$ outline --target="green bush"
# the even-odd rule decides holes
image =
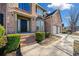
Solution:
[[[4,27],[0,25],[0,48],[4,47],[6,43],[6,37],[4,36],[5,32],[5,28]]]
[[[5,28],[4,27],[0,25],[0,37],[4,35],[5,33]]]
[[[45,32],[45,38],[47,38],[51,35],[50,34],[49,32]]]
[[[36,39],[37,43],[39,43],[45,39],[45,32],[37,32],[35,33],[36,35]]]
[[[67,30],[68,35],[69,34],[72,34],[72,31],[71,30]]]
[[[0,39],[0,47],[1,49],[4,45],[5,47],[5,45],[7,41],[5,36],[1,36]]]
[[[5,49],[5,53],[8,53],[12,51],[17,49],[19,47],[20,39],[20,35],[18,34],[11,34],[7,35],[7,41],[8,41],[6,46]]]
[[[62,32],[63,34],[67,34],[67,32]]]

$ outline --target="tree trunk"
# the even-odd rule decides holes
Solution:
[[[76,31],[76,27],[75,24],[72,24],[71,27],[71,31],[74,32]]]

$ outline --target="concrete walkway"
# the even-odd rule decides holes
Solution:
[[[37,44],[26,46],[22,48],[21,49],[22,55],[25,56],[72,56],[73,54],[73,40],[72,36],[65,34],[59,34],[61,37],[62,35],[62,39],[59,39],[59,41],[55,43],[53,43],[49,45],[45,46],[40,46],[42,45]],[[58,35],[58,34],[57,34],[57,35]]]

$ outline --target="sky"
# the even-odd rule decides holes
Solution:
[[[65,27],[69,26],[69,21],[68,23],[69,17],[69,12],[71,8],[72,7],[79,10],[79,3],[58,3],[60,4],[56,3],[37,3],[47,10],[48,13],[50,13],[54,11],[55,9],[59,8],[60,10],[62,20],[62,24],[63,23]],[[79,21],[77,23],[79,26]]]

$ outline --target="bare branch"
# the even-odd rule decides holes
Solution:
[[[77,22],[79,19],[79,10],[74,8],[75,7],[71,7],[70,12],[69,10],[70,14],[69,12],[70,20],[69,21],[71,30],[72,32],[76,31],[76,26]]]

